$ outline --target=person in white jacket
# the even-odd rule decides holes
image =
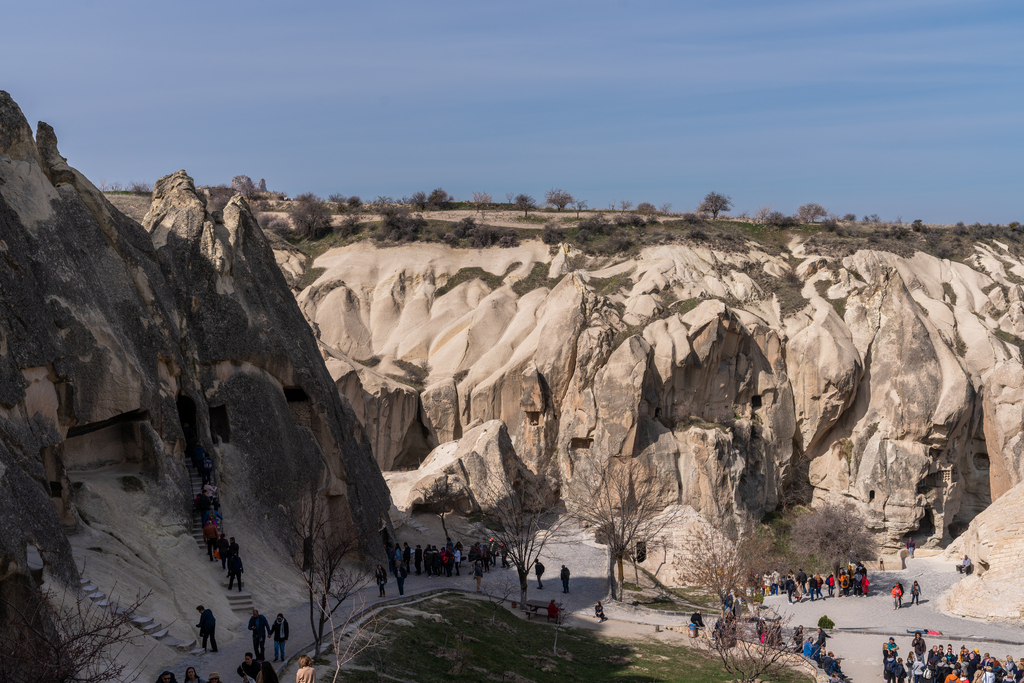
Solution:
[[[996,679],[995,673],[993,671],[991,666],[986,666],[985,671],[981,679],[981,683],[995,683]]]
[[[914,683],[920,683],[926,667],[922,657],[916,657],[911,653],[909,657],[913,658],[908,664]]]

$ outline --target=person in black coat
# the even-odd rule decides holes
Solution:
[[[236,673],[244,679],[248,679],[254,683],[261,670],[261,666],[259,662],[255,661],[252,652],[246,652],[244,661],[238,668]]]
[[[418,543],[415,548],[414,555],[414,561],[415,565],[416,575],[421,575],[421,567],[423,556],[423,551],[420,545]]]
[[[229,569],[228,573],[229,583],[228,590],[231,590],[234,581],[237,577],[239,593],[241,592],[243,587],[242,578],[242,574],[244,570],[242,562],[238,554],[233,552],[228,564]]]
[[[274,643],[274,661],[285,660],[285,646],[289,636],[289,626],[287,620],[279,613],[272,625],[270,630]]]
[[[542,580],[542,576],[544,572],[545,568],[538,558],[535,562],[535,572],[538,583],[538,589],[543,589]]]
[[[196,626],[199,630],[204,652],[207,648],[207,641],[209,640],[210,647],[212,652],[217,652],[218,650],[215,638],[215,629],[216,621],[211,609],[206,609],[203,605],[199,605],[196,609],[200,614],[200,621]]]

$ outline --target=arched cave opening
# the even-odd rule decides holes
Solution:
[[[295,386],[293,387],[284,387],[284,394],[295,425],[310,428],[312,427],[312,407],[309,397],[301,387]]]
[[[415,421],[407,430],[398,456],[392,466],[393,470],[410,470],[415,469],[422,463],[437,444],[436,439],[432,438],[430,431],[421,421]]]
[[[923,516],[919,522],[916,535],[923,540],[930,538],[934,535],[936,530],[934,513],[932,508],[926,508]]]
[[[184,431],[186,425],[191,427],[198,434],[197,421],[197,411],[195,402],[187,394],[179,394],[176,401],[176,406],[180,424],[181,424]],[[188,441],[188,434],[186,438]]]

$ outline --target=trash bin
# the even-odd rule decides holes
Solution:
[[[689,634],[690,638],[696,638],[697,636],[697,626],[693,623],[689,624]]]

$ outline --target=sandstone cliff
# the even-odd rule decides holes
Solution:
[[[301,309],[331,353],[371,359],[380,366],[413,368],[427,389],[420,394],[421,429],[441,435],[435,426],[446,420],[445,436],[491,420],[502,420],[523,463],[557,487],[571,480],[575,467],[625,454],[649,460],[675,482],[678,502],[729,528],[760,516],[783,502],[841,498],[857,503],[885,547],[895,548],[908,533],[922,546],[946,544],[998,495],[1024,479],[1024,461],[1019,454],[1024,378],[1018,341],[1024,333],[1020,280],[1024,267],[1014,250],[996,240],[978,240],[970,257],[959,263],[917,252],[910,257],[865,249],[840,259],[810,254],[797,242],[773,251],[750,239],[742,249],[717,250],[702,243],[653,246],[619,258],[584,258],[567,245],[551,249],[535,241],[509,249],[472,250],[427,243],[381,249],[366,241],[328,251],[314,263],[325,272],[298,296]],[[385,459],[409,468],[421,457],[390,454]],[[392,431],[405,434],[410,408]]]
[[[231,626],[230,607],[217,583],[194,573],[195,544],[191,536],[191,495],[185,464],[183,423],[192,423],[218,468],[226,516],[245,551],[286,567],[288,541],[281,525],[280,503],[321,487],[336,513],[358,525],[371,552],[379,551],[390,499],[367,439],[347,402],[341,399],[266,240],[242,199],[233,198],[222,211],[210,211],[184,170],[159,179],[144,227],[124,216],[84,177],[60,156],[52,128],[40,122],[36,137],[9,94],[0,94],[0,505],[0,597],[17,599],[32,582],[27,571],[27,547],[34,546],[43,560],[45,580],[77,585],[76,560],[121,577],[123,594],[156,589],[146,609],[190,634],[196,601],[211,605]],[[256,571],[253,591],[276,589],[270,575],[262,588]],[[97,542],[69,543],[69,538],[96,537]]]

